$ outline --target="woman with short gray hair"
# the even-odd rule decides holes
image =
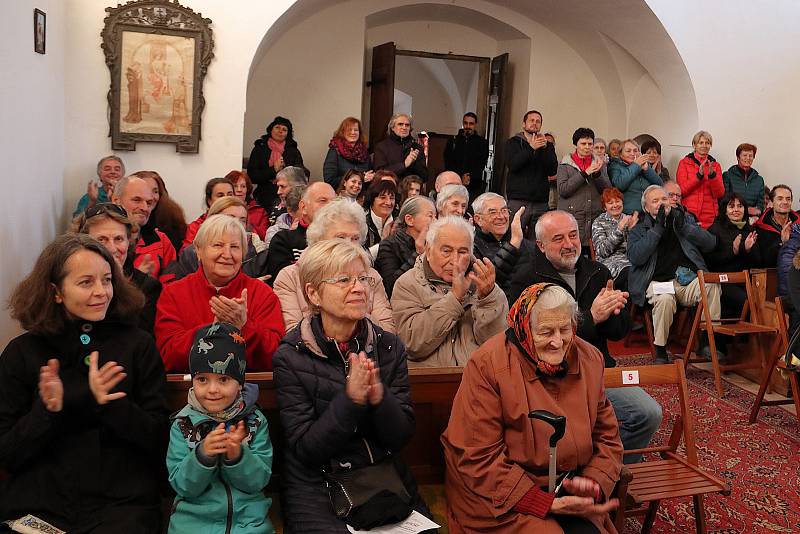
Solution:
[[[451,215],[464,216],[469,202],[469,193],[466,187],[462,185],[452,184],[443,187],[437,196],[436,201],[436,206],[439,218]]]
[[[387,129],[387,137],[375,145],[374,152],[374,170],[389,170],[393,172],[401,179],[408,175],[416,175],[426,182],[428,175],[426,156],[424,147],[415,140],[411,134],[413,130],[411,114],[397,113],[391,117]]]

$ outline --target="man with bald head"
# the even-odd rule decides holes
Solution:
[[[269,246],[269,251],[266,269],[266,273],[272,277],[268,280],[270,284],[274,281],[281,269],[296,262],[307,247],[306,231],[316,212],[336,196],[332,187],[327,182],[319,181],[310,184],[300,200],[298,214],[300,218],[297,228],[279,231],[272,239]]]
[[[628,257],[632,265],[629,277],[629,287],[633,303],[643,307],[646,301],[652,306],[653,330],[657,363],[669,363],[669,357],[666,348],[670,328],[678,305],[695,306],[700,300],[699,282],[696,274],[698,270],[708,271],[703,254],[709,254],[716,245],[716,238],[693,221],[678,202],[673,206],[664,187],[652,184],[644,190],[641,202],[645,215],[628,234]],[[716,284],[707,284],[706,289],[711,317],[716,320],[720,318],[720,287]],[[703,336],[701,354],[708,356],[710,351]]]
[[[135,253],[134,266],[143,272],[159,279],[164,268],[177,258],[174,247],[168,237],[162,232],[149,223],[150,215],[156,203],[151,186],[143,179],[132,175],[121,179],[116,183],[112,195],[113,203],[123,208],[127,212],[127,216],[139,226],[139,239],[136,246]]]
[[[437,175],[434,184],[434,191],[431,191],[429,196],[435,201],[442,188],[448,185],[463,185],[461,177],[456,173],[452,171],[444,171]]]
[[[614,289],[611,273],[605,266],[581,254],[581,245],[577,221],[571,213],[556,210],[548,212],[540,217],[535,225],[536,245],[534,251],[524,252],[517,264],[512,279],[509,302],[513,303],[524,289],[535,283],[547,282],[559,285],[575,297],[582,316],[577,328],[577,335],[596,346],[603,355],[606,367],[615,367],[616,363],[609,353],[607,341],[623,339],[630,329],[630,319],[626,306],[628,294]],[[661,423],[662,411],[657,402],[640,388],[619,388],[605,391],[614,408],[620,427],[620,436],[625,449],[645,448]],[[628,455],[623,459],[627,463],[635,463],[641,460],[641,455]]]

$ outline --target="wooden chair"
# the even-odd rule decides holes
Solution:
[[[694,511],[697,533],[704,534],[706,530],[703,495],[713,493],[730,494],[730,488],[727,483],[700,468],[698,463],[693,422],[688,399],[688,389],[683,366],[679,361],[668,365],[606,368],[604,374],[604,385],[609,388],[671,384],[676,386],[680,408],[680,415],[676,415],[669,439],[666,445],[624,451],[628,453],[660,454],[662,459],[627,465],[623,469],[616,495],[620,501],[620,506],[616,514],[615,523],[617,530],[622,532],[626,516],[645,516],[642,533],[650,532],[661,501],[667,499],[692,496],[694,503]],[[683,436],[685,456],[677,453]]]
[[[796,416],[800,418],[800,387],[798,383],[798,371],[787,369],[786,363],[783,357],[787,351],[789,342],[788,325],[783,304],[781,297],[776,297],[775,301],[778,335],[776,341],[777,346],[773,346],[768,359],[759,390],[750,413],[749,420],[751,424],[755,422],[761,406],[770,406],[790,404],[795,404]],[[792,399],[764,400],[775,367],[788,371],[788,377],[792,395]]]
[[[597,261],[596,250],[592,239],[590,237],[588,242],[589,246],[590,256],[593,261]]]
[[[753,299],[749,274],[747,270],[741,272],[721,273],[698,272],[700,299],[683,359],[684,365],[708,361],[696,356],[691,357],[700,332],[704,330],[707,334],[717,394],[721,399],[724,394],[722,385],[721,372],[748,369],[764,369],[766,356],[765,344],[757,343],[755,345],[760,357],[756,361],[732,364],[720,364],[718,357],[714,334],[718,334],[731,337],[747,334],[753,336],[776,333],[776,328],[764,325],[760,317],[758,308],[748,305]],[[744,285],[747,297],[739,317],[712,320],[706,293],[705,286],[712,283],[721,285],[728,284]]]
[[[637,315],[641,315],[642,322],[643,322],[651,353],[654,358],[656,357],[656,351],[654,343],[654,336],[653,331],[651,310],[647,304],[641,308],[635,304],[631,304],[630,313],[630,319],[632,324],[635,322]],[[624,346],[629,347],[631,343],[631,339],[633,335],[633,327],[624,340]]]

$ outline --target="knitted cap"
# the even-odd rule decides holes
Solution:
[[[245,377],[246,362],[245,341],[239,329],[229,323],[214,323],[197,329],[189,356],[189,365],[190,373],[193,377],[199,373],[209,373],[222,374],[232,377],[243,385]]]

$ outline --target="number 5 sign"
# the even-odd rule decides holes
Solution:
[[[627,385],[632,384],[639,384],[639,370],[629,370],[627,371],[622,371],[622,383]]]

